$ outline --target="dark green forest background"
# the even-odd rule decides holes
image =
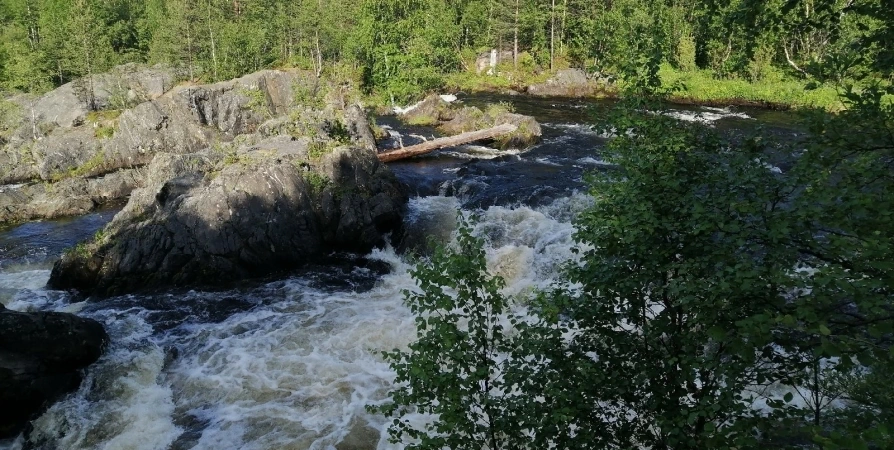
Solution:
[[[42,92],[80,77],[130,62],[172,64],[183,68],[186,78],[204,81],[229,79],[264,68],[297,67],[321,71],[324,65],[340,62],[362,74],[365,89],[401,99],[444,85],[447,76],[472,69],[476,55],[493,47],[512,53],[512,69],[534,72],[571,66],[595,70],[607,75],[638,75],[652,63],[664,64],[665,69],[684,72],[704,71],[709,78],[743,80],[756,83],[805,78],[822,66],[824,82],[863,79],[892,47],[857,45],[886,26],[876,10],[893,9],[888,0],[761,0],[360,0],[0,0],[0,90]]]

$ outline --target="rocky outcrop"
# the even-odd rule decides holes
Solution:
[[[124,199],[137,187],[143,184],[143,169],[126,169],[98,177],[90,178],[80,177],[68,179],[55,183],[37,183],[0,186],[0,223],[42,219],[48,219],[86,214],[100,206]]]
[[[432,95],[399,116],[409,124],[435,126],[443,133],[450,135],[455,135],[467,132],[485,129],[506,123],[515,125],[518,130],[495,139],[494,145],[500,148],[527,148],[539,142],[542,131],[538,122],[532,117],[514,113],[508,105],[498,104],[489,105],[484,111],[476,107],[459,107],[445,101],[439,95]]]
[[[306,92],[320,92],[319,81],[310,74],[298,71],[265,70],[234,80],[206,85],[189,85],[173,86],[176,75],[173,71],[158,67],[121,66],[112,73],[94,76],[93,83],[97,106],[103,107],[128,107],[123,110],[90,111],[82,97],[83,80],[63,86],[39,98],[19,96],[5,102],[15,119],[16,126],[0,125],[0,185],[26,184],[25,190],[0,186],[0,209],[11,202],[8,193],[14,191],[17,199],[38,199],[38,205],[15,205],[0,212],[0,223],[82,213],[89,204],[85,199],[104,199],[77,187],[93,184],[89,180],[148,165],[158,153],[187,154],[230,142],[240,136],[257,132],[262,125],[278,117],[283,127],[267,131],[271,136],[287,132],[297,135],[302,134],[288,114],[301,107]],[[338,97],[339,106],[315,104],[311,110],[325,111],[325,120],[309,120],[324,135],[343,130],[347,139],[364,148],[374,148],[365,113],[357,107],[347,107],[344,97]],[[125,189],[122,196],[111,200],[123,200],[130,191]],[[84,195],[69,195],[72,188]],[[132,188],[140,184],[139,180],[128,184]]]
[[[48,312],[23,313],[11,311],[0,305],[0,405],[0,439],[16,435],[32,417],[61,396],[77,388],[81,382],[80,370],[98,360],[109,338],[102,325],[94,320],[79,318],[71,314]]]
[[[607,80],[598,80],[590,77],[583,71],[579,69],[564,69],[558,71],[555,76],[543,83],[532,85],[527,88],[526,92],[531,95],[545,97],[555,97],[578,98],[596,96],[601,92],[605,91]]]
[[[384,235],[399,227],[406,197],[399,182],[371,150],[348,146],[336,146],[336,141],[319,141],[282,135],[246,144],[230,152],[210,151],[190,155],[158,154],[149,167],[146,186],[134,192],[129,203],[94,241],[66,254],[54,267],[49,286],[101,296],[172,286],[218,285],[288,270],[336,251],[366,252],[384,241]]]

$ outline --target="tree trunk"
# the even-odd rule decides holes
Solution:
[[[517,70],[518,62],[518,39],[519,17],[519,4],[520,0],[516,0],[515,4],[514,27],[514,36],[513,59],[514,69]]]
[[[388,162],[404,159],[429,153],[438,149],[466,144],[477,141],[489,139],[513,132],[517,130],[517,126],[510,124],[504,124],[488,129],[464,133],[454,136],[437,139],[420,144],[378,154],[379,161]]]
[[[566,34],[566,23],[568,8],[568,0],[564,0],[563,7],[563,11],[561,23],[560,38],[560,50],[564,51],[565,40]]]
[[[208,0],[207,7],[207,16],[212,58],[213,68],[213,75],[216,82],[218,79],[218,64],[216,50],[216,46],[214,38],[213,28],[212,24],[211,7],[211,0]]]
[[[554,70],[555,46],[555,0],[551,1],[550,19],[551,23],[550,34],[550,71]]]
[[[193,51],[192,41],[191,24],[188,16],[186,22],[187,53],[188,67],[189,73],[189,77],[190,81],[195,80],[194,72]]]

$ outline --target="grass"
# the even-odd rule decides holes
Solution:
[[[92,111],[87,114],[85,120],[94,127],[94,137],[101,140],[113,137],[116,131],[119,118],[122,112],[121,110],[103,110],[99,111]]]
[[[59,182],[66,179],[93,175],[102,169],[106,162],[105,152],[99,148],[89,160],[78,166],[65,171],[53,173],[50,177],[50,181],[53,183]]]
[[[239,91],[240,94],[248,99],[248,101],[244,106],[244,108],[253,112],[265,118],[270,118],[272,115],[267,100],[266,94],[261,88],[241,88]]]
[[[780,109],[818,108],[833,111],[844,109],[838,91],[831,85],[822,85],[815,89],[807,90],[807,84],[804,80],[788,79],[781,76],[769,77],[763,81],[751,82],[744,79],[718,78],[709,70],[680,71],[666,64],[661,67],[659,75],[665,88],[672,91],[670,98],[674,102],[713,105],[747,105],[768,107]],[[497,75],[478,74],[473,71],[465,71],[446,76],[445,89],[469,92],[504,92],[511,89],[521,90],[530,85],[544,82],[554,74],[547,71],[539,73],[528,70],[513,71],[511,65],[498,66]],[[620,94],[621,86],[603,86],[593,98],[614,97]]]
[[[19,124],[22,118],[22,111],[20,107],[14,103],[6,100],[0,100],[0,144],[2,144],[5,140],[14,130]]]
[[[308,150],[308,157],[314,160],[318,160],[338,147],[339,143],[336,141],[325,141],[315,140],[312,141]]]
[[[318,196],[326,188],[330,185],[331,181],[324,175],[320,174],[316,172],[311,171],[303,174],[304,179],[309,185],[313,194]]]
[[[742,79],[718,79],[709,71],[702,70],[682,72],[665,65],[661,69],[659,73],[664,86],[674,90],[671,99],[675,101],[703,104],[737,104],[786,108],[818,108],[833,111],[843,109],[838,92],[834,87],[823,85],[816,89],[808,90],[804,81],[779,79],[753,83]]]

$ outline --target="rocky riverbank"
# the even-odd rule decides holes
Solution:
[[[159,153],[189,154],[232,141],[238,136],[255,132],[272,119],[285,116],[302,102],[325,102],[328,94],[333,104],[319,104],[315,125],[331,126],[345,117],[346,98],[332,85],[322,86],[317,78],[304,72],[264,70],[235,80],[205,85],[175,84],[179,76],[175,71],[161,67],[146,68],[124,66],[108,74],[97,75],[93,81],[94,93],[89,100],[83,92],[84,81],[69,83],[40,97],[17,96],[7,100],[0,143],[0,224],[81,214],[108,202],[122,200],[134,189],[143,185],[144,168]]]
[[[22,183],[0,189],[0,222],[80,214],[108,201],[130,198],[126,206],[101,233],[67,252],[54,268],[49,286],[102,296],[175,286],[211,286],[286,271],[336,251],[364,252],[384,243],[384,236],[400,227],[402,210],[407,199],[399,182],[375,156],[376,145],[368,118],[347,86],[297,71],[263,71],[231,81],[199,86],[185,84],[119,113],[112,136],[101,140],[76,114],[69,114],[46,135],[29,141],[20,131],[4,146],[3,181]],[[20,152],[29,147],[32,165],[8,156]],[[68,98],[71,91],[64,87],[46,96]],[[35,115],[48,123],[46,110]],[[76,135],[80,144],[70,145]]]

